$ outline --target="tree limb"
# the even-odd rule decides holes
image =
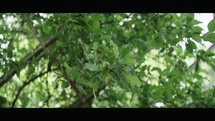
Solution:
[[[37,46],[35,50],[32,52],[28,54],[20,61],[18,65],[20,65],[20,69],[24,68],[27,64],[27,62],[31,60],[35,57],[36,57],[41,54],[44,50],[41,46],[40,44],[39,46]],[[11,79],[17,72],[17,70],[15,68],[11,67],[9,71],[3,75],[0,79],[0,87],[1,87]],[[53,43],[57,40],[57,37],[54,37],[50,38],[51,39],[45,41],[45,45],[43,46],[47,47]]]

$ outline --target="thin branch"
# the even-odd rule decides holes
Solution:
[[[52,71],[57,70],[57,68],[55,69],[50,70],[52,69],[50,69],[44,72],[42,72],[38,75],[33,77],[27,81],[21,86],[20,86],[16,95],[12,103],[11,109],[12,108],[14,107],[19,96],[22,90],[32,82],[38,78],[41,77],[46,74]]]
[[[40,45],[34,50],[34,51],[28,54],[20,61],[18,65],[20,65],[20,69],[24,68],[27,64],[27,62],[31,60],[35,57],[36,57],[41,54],[44,50]],[[15,68],[11,67],[9,71],[3,75],[0,79],[0,87],[1,87],[11,79],[17,72],[17,70]],[[53,43],[57,40],[57,37],[54,37],[50,38],[51,39],[45,41],[45,47],[47,47]]]
[[[49,108],[49,101],[52,95],[50,94],[49,89],[47,86],[47,90],[48,96],[46,100],[45,100],[39,108],[42,108],[46,103]],[[48,81],[48,79],[46,82],[46,86]]]
[[[49,101],[52,95],[48,96],[47,98],[42,104],[39,108],[43,108],[43,107],[46,103],[48,107],[49,105]]]
[[[17,93],[12,103],[11,109],[12,108],[14,108],[16,102],[21,92],[25,87],[38,78],[41,77],[47,73],[51,72],[52,71],[57,69],[52,69],[54,70],[48,70],[44,72],[42,72],[38,75],[33,77],[27,81],[20,87],[19,88]]]
[[[52,95],[50,93],[49,88],[48,79],[46,79],[46,86],[46,90],[48,95],[46,100],[44,101],[40,107],[41,109],[46,103],[48,108],[49,106],[49,101]],[[52,63],[51,65],[51,63],[53,62],[49,61],[47,68],[47,70],[50,70],[51,68]],[[48,73],[47,76],[46,78],[48,77]]]
[[[37,31],[35,27],[33,27],[33,21],[32,23],[29,17],[28,13],[22,13],[21,15],[23,19],[27,24],[30,29],[33,33],[33,34],[35,37],[36,39],[37,37]]]

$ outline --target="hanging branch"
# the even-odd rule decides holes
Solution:
[[[27,64],[27,62],[31,61],[34,57],[36,57],[41,54],[44,50],[41,46],[40,44],[39,46],[37,46],[35,50],[32,52],[26,55],[18,64],[19,66],[20,64],[20,70],[24,68]],[[9,71],[3,75],[0,79],[0,87],[1,87],[11,79],[17,72],[17,70],[15,68],[11,67]],[[44,46],[45,47],[47,47],[56,41],[57,38],[55,37],[54,37],[50,38],[51,39],[45,41]]]
[[[29,28],[32,32],[34,37],[38,40],[39,40],[40,43],[46,52],[55,63],[56,61],[56,63],[60,69],[63,74],[64,77],[68,82],[74,90],[80,99],[81,97],[82,99],[82,94],[80,92],[77,88],[74,82],[74,81],[71,80],[68,76],[65,69],[57,59],[51,52],[49,49],[44,47],[44,42],[38,35],[36,27],[33,26],[33,22],[30,20],[29,15],[28,13],[24,13],[22,14],[21,14],[23,18],[23,19],[27,24]]]

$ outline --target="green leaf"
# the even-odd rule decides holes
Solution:
[[[152,39],[150,42],[155,48],[159,48],[163,47],[164,41],[163,39],[160,35],[156,35],[156,36],[153,41]]]
[[[92,88],[93,87],[92,82],[86,80],[82,80],[82,81],[77,82],[88,87]]]
[[[160,73],[161,75],[162,71],[161,69],[157,67],[153,67],[151,71],[156,71]]]
[[[188,39],[188,44],[190,44],[194,50],[195,49],[197,48],[197,47],[195,43],[193,41],[189,40]]]
[[[201,33],[203,29],[202,28],[198,26],[195,26],[192,28],[194,33],[199,34]]]
[[[131,85],[133,88],[135,86],[140,87],[142,83],[141,82],[138,78],[137,76],[133,75],[125,75],[127,74],[124,75],[128,81]]]
[[[99,21],[95,21],[93,24],[92,30],[95,32],[99,32],[100,30],[100,25]]]
[[[192,38],[196,41],[199,42],[203,39],[199,36],[201,35],[196,34],[195,35],[194,34]]]
[[[193,25],[196,25],[202,23],[202,22],[194,19],[192,22]]]
[[[127,55],[124,59],[123,57],[125,63],[129,65],[133,65],[137,63],[135,58],[133,58]]]
[[[215,30],[215,19],[214,19],[209,22],[207,27],[208,27],[209,32],[214,32]]]
[[[208,57],[212,57],[215,56],[215,53],[211,51],[206,51],[205,55]]]
[[[118,14],[115,16],[115,17],[117,21],[119,21],[123,19],[123,16],[122,16]]]
[[[194,18],[194,13],[182,13],[181,15],[181,19],[184,21],[188,21],[188,22],[193,20]]]
[[[99,82],[98,81],[94,83],[93,84],[92,86],[94,91],[97,91],[99,86]]]
[[[119,53],[118,46],[111,40],[110,39],[110,43],[113,47],[113,51],[114,51],[115,58],[118,58],[119,57]]]
[[[85,66],[85,67],[91,71],[97,71],[98,70],[98,66],[94,64],[90,63],[86,63]]]
[[[176,54],[181,54],[183,51],[181,46],[176,46],[175,51],[178,53]]]
[[[66,63],[64,63],[64,66],[67,70],[71,70],[71,67]]]
[[[163,93],[166,92],[164,88],[160,86],[150,86],[150,93],[151,97],[155,99],[159,99],[163,97]]]
[[[64,66],[66,68],[66,72],[70,79],[72,79],[72,80],[77,77],[78,73],[78,72],[77,68],[76,70],[74,66],[74,68],[71,68],[65,61]]]
[[[62,87],[64,88],[68,88],[69,87],[69,83],[65,81],[62,82]]]
[[[197,48],[197,47],[195,43],[193,41],[189,40],[188,40],[186,44],[186,50],[191,53],[194,51],[192,50]]]
[[[199,66],[199,61],[198,59],[195,65],[195,72],[198,72],[200,67]]]
[[[7,99],[5,97],[1,96],[0,97],[0,108],[6,107],[5,106],[7,102]]]
[[[66,68],[66,72],[70,79],[73,79],[72,70],[72,69],[65,61],[64,66]]]
[[[181,76],[179,71],[178,70],[174,68],[175,69],[171,69],[173,70],[169,72],[168,75],[169,77],[173,77],[177,78]]]
[[[112,80],[112,76],[109,74],[107,74],[107,77],[106,75],[104,80],[107,84],[108,83]]]
[[[128,47],[124,47],[124,45],[121,49],[121,54],[120,52],[121,58],[124,58],[130,51],[130,50]]]
[[[215,42],[215,33],[207,32],[209,33],[205,33],[203,36],[203,39],[206,41]]]

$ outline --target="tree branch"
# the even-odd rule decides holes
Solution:
[[[40,45],[34,50],[34,51],[28,54],[20,61],[18,65],[20,65],[20,69],[24,68],[27,64],[27,62],[31,60],[35,57],[36,57],[41,54],[44,50]],[[11,79],[17,72],[17,70],[15,68],[11,67],[9,71],[0,78],[0,87],[1,87]],[[57,40],[57,37],[54,37],[50,38],[51,39],[45,41],[45,47],[47,47],[53,43]]]
[[[76,93],[79,97],[80,98],[82,98],[82,94],[80,92],[77,88],[74,82],[70,80],[70,79],[67,74],[65,69],[57,59],[51,52],[48,48],[45,48],[44,43],[44,42],[41,38],[40,36],[39,38],[36,27],[33,26],[33,22],[30,20],[29,15],[30,14],[25,13],[20,15],[22,15],[24,21],[25,21],[32,32],[34,37],[38,40],[39,40],[39,41],[43,48],[54,62],[56,62],[56,64],[60,67],[61,71],[62,72],[64,77],[72,87]]]
[[[206,51],[213,51],[215,47],[215,43],[211,45]],[[197,58],[189,67],[191,68],[194,67],[197,62]]]
[[[52,71],[57,69],[50,70],[52,69],[50,69],[44,72],[42,72],[38,75],[33,77],[27,81],[20,87],[19,88],[17,93],[12,103],[11,109],[12,108],[14,108],[16,102],[21,92],[25,87],[38,78],[41,77],[47,73],[51,72]]]

